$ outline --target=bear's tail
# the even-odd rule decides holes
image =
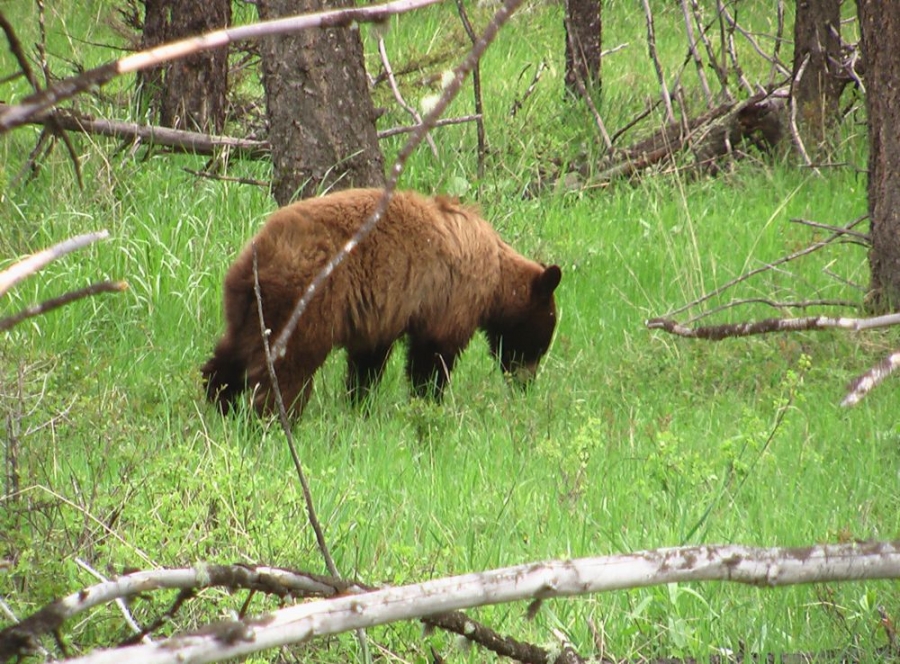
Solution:
[[[212,357],[201,367],[202,374],[208,401],[216,404],[222,413],[228,413],[232,408],[235,401],[246,388],[246,365],[242,354],[238,353],[234,346],[227,337],[219,342]]]

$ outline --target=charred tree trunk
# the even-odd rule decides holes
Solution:
[[[900,13],[886,10],[885,5],[878,0],[857,0],[863,52],[866,62],[866,97],[869,141],[868,206],[870,221],[872,246],[869,257],[872,278],[871,282],[870,303],[876,311],[900,311]]]
[[[806,146],[812,150],[825,143],[828,128],[836,123],[839,112],[839,101],[845,80],[840,75],[840,0],[797,0],[794,36],[795,40],[792,95],[798,110],[798,128]]]
[[[163,126],[206,133],[221,133],[225,124],[228,65],[226,48],[191,55],[141,75],[140,81],[143,89],[149,93],[149,103],[152,115]],[[227,27],[231,19],[231,0],[145,0],[145,15],[142,44],[143,48],[150,48],[164,42],[183,38]]]
[[[577,80],[579,76],[589,91],[599,90],[601,78],[601,36],[602,28],[600,0],[565,0],[565,19],[566,41],[565,57],[566,61],[565,86],[570,93],[577,94]]]
[[[273,194],[279,204],[284,205],[298,197],[309,197],[324,189],[340,189],[355,186],[384,186],[383,158],[377,140],[374,112],[364,66],[362,42],[357,28],[332,28],[323,30],[307,30],[295,34],[265,39],[260,43],[274,173],[273,178]],[[260,18],[265,19],[352,5],[349,0],[258,0]]]

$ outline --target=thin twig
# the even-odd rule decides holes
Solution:
[[[483,116],[476,114],[441,119],[434,123],[432,127],[433,128],[470,122],[477,122],[481,120]],[[400,126],[377,131],[377,137],[381,139],[396,135],[415,132],[422,126],[420,125],[415,125],[411,126]]]
[[[723,16],[733,29],[738,31],[750,44],[755,51],[764,59],[770,62],[780,73],[783,76],[789,77],[791,74],[791,70],[778,60],[777,57],[768,55],[759,45],[748,31],[742,27],[729,13],[723,4],[720,4],[720,10]]]
[[[316,537],[318,547],[330,574],[337,579],[342,579],[332,557],[320,522],[316,512],[310,486],[303,470],[302,464],[293,439],[292,430],[287,414],[274,366],[274,356],[270,348],[269,339],[271,332],[265,325],[261,290],[259,281],[258,258],[255,241],[252,245],[253,258],[254,290],[268,375],[276,401],[279,419],[303,493],[308,519]],[[364,662],[370,663],[371,659],[364,627],[359,627],[355,631]]]
[[[607,152],[612,149],[612,141],[607,131],[604,123],[588,91],[583,78],[582,71],[586,69],[583,60],[583,55],[579,55],[582,51],[576,48],[573,35],[574,30],[569,24],[568,15],[565,19],[566,25],[566,34],[569,41],[569,46],[574,58],[581,58],[581,62],[576,62],[573,68],[574,80],[580,96],[581,96],[591,113],[598,130],[604,142]]]
[[[388,56],[383,36],[380,32],[378,35],[378,49],[387,79],[396,101],[413,119],[417,125],[422,125],[422,119],[417,110],[409,105],[402,96],[393,73]],[[439,159],[439,153],[433,139],[430,134],[426,134],[426,139],[436,160]]]
[[[71,252],[82,248],[95,242],[109,237],[109,231],[103,230],[73,237],[63,241],[49,248],[36,253],[18,262],[0,273],[0,297],[4,296],[10,288],[21,280],[37,272],[51,262]]]
[[[704,65],[698,51],[691,18],[688,6],[688,0],[681,0],[682,11],[685,23],[686,34],[688,39],[688,46],[690,55],[694,62],[696,67],[698,76],[707,104],[707,108],[713,108],[712,94],[705,74]]]
[[[799,131],[797,123],[797,109],[796,96],[793,92],[799,85],[810,59],[811,54],[807,52],[798,70],[796,76],[792,80],[791,84],[790,105],[790,127],[793,140],[798,151],[804,160],[805,164],[813,170],[817,175],[821,176],[820,171],[814,167],[812,162],[806,150]]]
[[[661,95],[666,111],[666,122],[674,122],[674,114],[668,89],[660,61],[657,53],[653,21],[653,17],[648,0],[642,0],[645,16],[647,28],[647,41],[649,54],[653,62],[657,77],[660,87]]]
[[[282,357],[286,351],[287,343],[309,303],[337,266],[341,264],[355,247],[366,238],[385,213],[408,157],[421,142],[425,134],[434,124],[460,90],[465,78],[477,64],[481,56],[522,0],[506,0],[486,28],[481,37],[461,64],[455,68],[452,79],[448,82],[434,107],[425,117],[422,125],[418,126],[399,153],[391,169],[380,200],[372,214],[359,228],[350,239],[326,264],[311,282],[297,303],[290,317],[271,348],[277,357]]]
[[[715,50],[710,41],[707,35],[707,31],[716,20],[711,21],[710,24],[704,27],[698,0],[691,0],[692,11],[701,42],[706,50],[710,65],[718,78],[720,85],[720,92],[724,100],[730,103],[734,100],[728,88],[728,77],[727,68],[724,66],[725,58],[724,50],[722,54],[724,64],[720,66],[715,54]]]
[[[755,275],[814,252],[826,246],[844,235],[844,231],[851,229],[866,219],[869,215],[863,215],[850,223],[839,232],[834,233],[825,239],[815,243],[803,249],[783,257],[773,262],[753,270],[733,279],[721,286],[695,300],[680,307],[668,313],[665,317],[674,316],[714,297],[737,284]]]
[[[69,292],[56,298],[52,298],[35,305],[31,305],[13,315],[0,318],[0,331],[8,330],[27,319],[42,315],[67,304],[83,298],[106,292],[121,292],[127,289],[127,282],[121,282],[104,281],[94,283],[84,288]]]
[[[314,532],[320,552],[331,575],[340,579],[339,573],[331,555],[321,524],[317,516],[311,491],[294,443],[291,426],[287,415],[274,366],[274,354],[270,348],[269,339],[272,332],[265,325],[262,296],[259,280],[258,265],[258,259],[255,242],[252,243],[253,260],[254,290],[259,318],[261,338],[263,343],[268,373],[276,403],[280,421],[301,486],[306,505],[308,518]]]
[[[805,225],[816,228],[826,230],[830,232],[858,238],[867,244],[871,244],[871,238],[869,234],[855,231],[848,229],[801,218],[790,218],[788,222]]]
[[[541,78],[543,72],[546,68],[546,61],[542,60],[538,65],[529,86],[521,98],[514,100],[509,112],[510,116],[515,117],[518,112],[534,92]],[[530,66],[529,63],[521,73],[519,79]]]
[[[776,63],[781,62],[778,57],[783,39],[785,24],[785,15],[784,0],[777,0],[776,10],[777,20],[777,26],[773,51],[770,62],[771,64],[769,78],[769,85],[773,85],[776,79],[778,68]]]
[[[122,614],[126,623],[131,629],[134,634],[143,635],[141,641],[145,643],[153,642],[137,623],[131,614],[123,598],[120,597],[113,600]],[[102,582],[106,582],[109,580],[80,558],[75,556],[74,562],[92,576]]]
[[[481,87],[480,64],[476,63],[472,71],[473,91],[475,112],[479,119],[476,122],[477,154],[477,172],[479,180],[484,179],[484,173],[486,150],[486,141],[483,117],[483,104]],[[477,37],[470,22],[462,0],[456,0],[459,15],[464,28],[473,46],[477,41]]]
[[[825,299],[798,301],[794,302],[786,301],[776,301],[765,298],[745,298],[734,300],[728,303],[703,312],[700,314],[689,319],[687,323],[692,324],[702,319],[729,309],[749,304],[763,304],[776,309],[803,309],[818,306],[831,306],[845,308],[853,308],[858,306],[858,302],[847,300],[833,300]]]

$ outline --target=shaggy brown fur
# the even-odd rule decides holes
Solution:
[[[544,267],[519,255],[474,211],[445,198],[427,198],[411,192],[397,192],[376,228],[337,268],[309,304],[287,346],[286,355],[274,364],[285,404],[298,417],[310,396],[313,375],[335,346],[348,350],[348,389],[356,401],[377,385],[395,340],[408,335],[407,375],[416,394],[439,397],[455,361],[478,328],[484,330],[504,370],[515,375],[532,374],[550,343],[557,318],[553,293],[561,278],[559,266]],[[266,366],[254,290],[252,242],[256,247],[265,323],[276,338],[311,280],[374,211],[382,192],[376,189],[343,191],[322,197],[301,201],[276,211],[231,267],[225,279],[224,297],[227,331],[202,369],[208,397],[227,412],[244,389],[254,388],[253,405],[260,414],[275,406]]]

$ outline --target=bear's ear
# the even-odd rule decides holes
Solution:
[[[543,272],[535,279],[535,292],[542,297],[550,297],[558,286],[561,280],[561,268],[555,264],[545,268]]]

